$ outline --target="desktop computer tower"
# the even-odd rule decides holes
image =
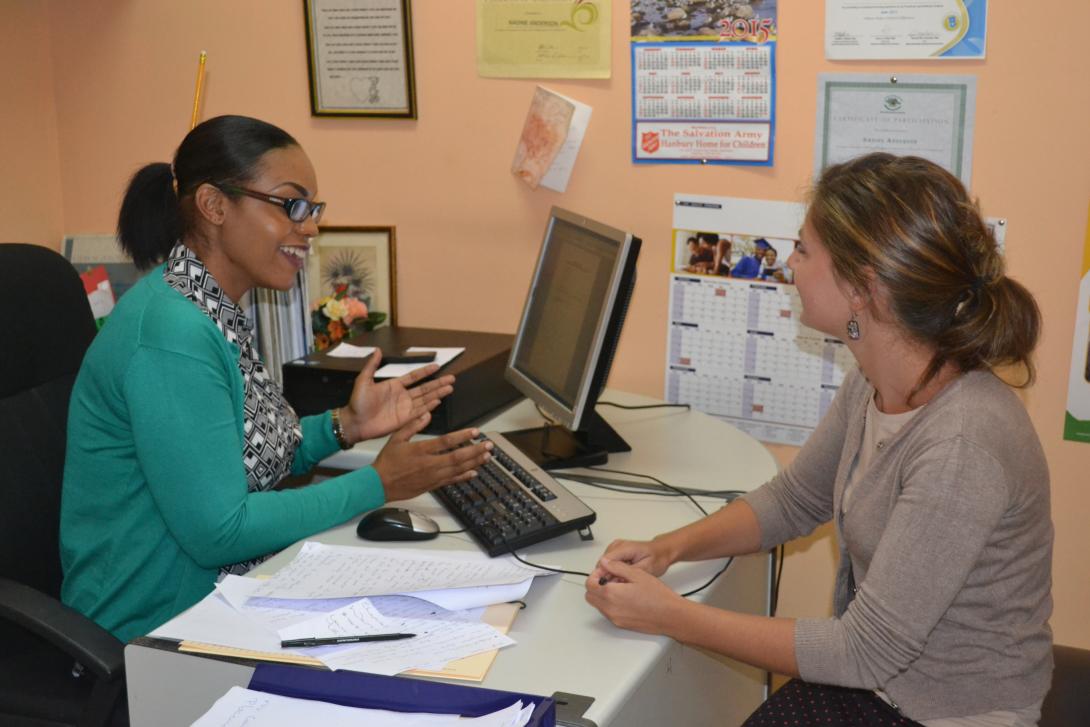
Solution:
[[[348,340],[354,345],[379,347],[386,355],[400,354],[410,347],[461,347],[464,352],[440,370],[440,374],[451,374],[456,377],[454,392],[441,402],[424,433],[440,434],[466,427],[520,398],[521,394],[504,379],[504,372],[513,342],[512,335],[423,328],[384,327]],[[282,370],[284,395],[300,416],[319,413],[347,403],[355,380],[366,359],[330,357],[325,351],[283,364]]]

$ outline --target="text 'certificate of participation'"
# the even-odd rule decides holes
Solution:
[[[894,77],[869,74],[820,74],[818,82],[817,131],[815,138],[815,178],[826,167],[867,153],[879,151],[923,157],[943,167],[961,179],[967,187],[970,183],[976,84],[973,76],[904,75]]]

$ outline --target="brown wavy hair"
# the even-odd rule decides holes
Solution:
[[[1005,264],[993,235],[960,180],[936,164],[918,157],[873,153],[827,168],[810,193],[809,221],[829,251],[837,276],[858,290],[867,291],[875,280],[888,292],[890,311],[906,334],[935,351],[913,394],[927,384],[948,361],[962,372],[1013,365],[1022,365],[1026,377],[1018,386],[1028,386],[1036,375],[1031,356],[1040,335],[1040,311],[1030,291],[1005,274]]]

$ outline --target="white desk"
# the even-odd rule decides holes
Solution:
[[[537,578],[509,635],[519,643],[501,651],[482,686],[547,695],[560,691],[590,696],[595,700],[584,716],[601,726],[739,724],[764,697],[765,673],[703,653],[663,637],[641,635],[615,628],[583,599],[583,578],[565,575]],[[674,485],[714,489],[751,490],[775,474],[776,462],[760,443],[731,426],[697,412],[675,409],[625,410],[602,406],[599,411],[631,444],[633,452],[611,456],[607,467],[654,475]],[[125,648],[131,719],[134,725],[189,724],[232,684],[247,684],[253,666],[176,653],[132,643]],[[560,480],[597,512],[593,542],[582,542],[576,532],[518,551],[527,560],[587,572],[611,540],[622,537],[644,539],[696,519],[700,515],[687,499],[617,493]],[[711,588],[697,596],[709,604],[751,613],[768,613],[770,560],[765,554],[738,559]],[[679,592],[701,586],[723,563],[715,562],[675,565],[664,580]],[[525,401],[488,422],[484,429],[503,431],[541,424],[531,405]],[[431,495],[410,500],[409,506],[438,520],[443,529],[457,529],[457,524]],[[332,457],[326,464],[343,467],[367,464],[379,447],[373,443]],[[441,536],[431,541],[393,546],[437,549],[476,549],[465,534]],[[355,520],[311,538],[330,544],[356,544]],[[272,572],[286,564],[299,549],[298,543],[263,564],[257,572]],[[602,399],[630,404],[654,402],[650,399],[609,391]],[[709,512],[721,502],[701,498]]]

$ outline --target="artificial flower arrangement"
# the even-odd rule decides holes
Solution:
[[[312,321],[315,351],[322,351],[334,346],[344,339],[372,330],[386,320],[386,313],[376,312],[369,312],[367,305],[361,300],[347,295],[347,285],[340,285],[335,288],[334,294],[322,297],[313,303],[312,314]]]

